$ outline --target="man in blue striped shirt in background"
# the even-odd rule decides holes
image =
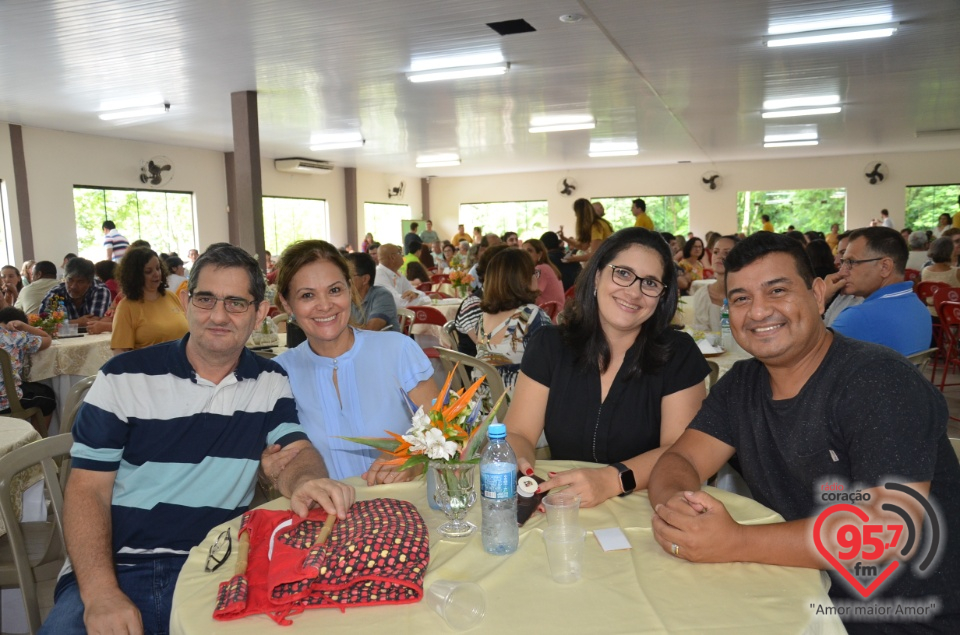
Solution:
[[[280,366],[245,349],[246,340],[268,312],[263,275],[255,259],[239,248],[223,243],[211,246],[196,262],[183,296],[191,331],[182,339],[119,355],[101,368],[74,425],[73,467],[65,493],[64,526],[69,558],[57,586],[54,608],[41,630],[48,633],[117,632],[167,632],[175,580],[191,548],[202,541],[210,529],[244,512],[252,501],[261,452],[271,444],[302,448],[294,460],[273,478],[278,489],[291,499],[291,509],[303,516],[316,504],[343,519],[354,500],[354,488],[328,478],[322,459],[302,431],[287,376]]]

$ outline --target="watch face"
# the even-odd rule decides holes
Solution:
[[[629,469],[620,473],[621,484],[624,492],[631,492],[636,489],[636,480],[632,470]]]

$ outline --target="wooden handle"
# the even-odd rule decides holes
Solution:
[[[323,544],[328,539],[337,520],[337,516],[329,513],[319,534],[315,544]]]
[[[244,575],[247,567],[250,542],[249,532],[244,532],[240,535],[239,540],[235,570],[235,576],[240,576]]]

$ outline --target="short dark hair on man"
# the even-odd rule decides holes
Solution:
[[[116,226],[114,222],[110,220],[105,220],[102,224],[102,229],[105,229],[112,230],[116,229]]]
[[[134,248],[139,247],[144,247],[150,249],[152,245],[147,241],[143,239],[139,239],[132,242],[129,246]]]
[[[34,272],[41,274],[39,277],[46,278],[56,278],[57,274],[57,267],[52,261],[37,261],[34,266]],[[35,274],[34,279],[38,278]]]
[[[167,266],[171,271],[176,268],[180,267],[184,265],[184,261],[178,256],[173,255],[169,255],[164,259]]]
[[[114,279],[118,263],[111,260],[105,260],[95,263],[94,267],[96,276],[98,278],[103,282]]]
[[[215,243],[208,247],[196,261],[190,271],[188,286],[188,293],[192,295],[196,291],[200,272],[209,265],[216,269],[227,268],[241,268],[247,273],[249,280],[249,293],[253,298],[253,302],[257,305],[264,301],[266,284],[265,278],[258,262],[248,253],[242,249],[229,243]]]
[[[790,230],[785,233],[785,236],[795,240],[805,247],[808,241],[806,236],[801,232],[797,230]]]
[[[512,236],[518,237],[518,236],[517,232],[509,231],[504,233],[501,237],[502,242],[507,242],[508,238]]]
[[[893,261],[896,271],[901,274],[905,274],[906,264],[909,257],[909,252],[906,242],[900,232],[894,229],[885,227],[867,227],[854,230],[850,236],[850,242],[862,237],[866,240],[868,250],[883,257],[889,257]]]
[[[770,220],[770,219],[769,215],[765,214],[764,213],[761,217],[762,222],[769,222]]]
[[[646,205],[644,200],[640,198],[638,198],[633,200],[633,205],[639,209],[644,212],[646,211]]]
[[[504,311],[517,309],[524,305],[534,303],[539,295],[539,290],[531,290],[531,281],[536,271],[534,261],[524,250],[509,248],[501,250],[489,261],[484,274],[483,291],[480,307],[483,312],[493,314]]]
[[[788,236],[767,232],[757,232],[742,240],[733,248],[724,260],[727,279],[729,274],[737,272],[761,258],[773,253],[785,253],[791,256],[794,260],[797,272],[808,288],[812,287],[815,276],[812,264],[803,244]]]
[[[347,255],[346,258],[352,265],[357,276],[367,275],[369,278],[369,284],[373,287],[376,276],[376,264],[371,256],[367,253],[358,252],[354,252]]]
[[[635,244],[651,250],[659,257],[663,270],[662,281],[664,288],[653,313],[643,325],[635,341],[639,343],[636,356],[622,361],[629,378],[641,373],[656,373],[667,362],[671,351],[661,337],[677,311],[678,295],[676,269],[668,245],[658,233],[641,228],[633,227],[620,230],[601,243],[578,278],[574,299],[563,312],[563,323],[560,327],[564,340],[573,350],[578,364],[592,366],[598,362],[602,373],[610,365],[610,347],[602,328],[596,291],[596,281],[600,275],[612,276],[608,266],[622,252]]]
[[[419,225],[420,224],[416,222],[412,222],[410,225],[410,229],[411,231],[415,231],[418,229]]]
[[[673,234],[669,232],[660,232],[660,234],[663,238],[668,244],[672,240],[676,240],[676,236]]]
[[[140,247],[128,249],[121,260],[116,274],[117,280],[124,295],[129,300],[138,301],[144,298],[145,277],[144,272],[145,267],[156,257],[161,270],[161,280],[158,291],[162,297],[166,293],[168,272],[164,261],[151,249]]]
[[[558,249],[561,245],[558,234],[551,231],[547,231],[541,235],[540,240],[548,250]]]
[[[28,324],[28,318],[25,312],[13,306],[7,306],[0,310],[0,323],[5,324],[9,323],[11,321],[18,320]]]
[[[93,282],[95,273],[94,265],[91,261],[84,258],[76,257],[68,261],[65,266],[65,278],[81,278]]]

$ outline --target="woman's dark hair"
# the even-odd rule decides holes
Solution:
[[[95,262],[94,269],[96,277],[100,279],[101,282],[106,282],[115,278],[117,263],[111,260],[104,260],[96,263]]]
[[[815,272],[816,276],[823,278],[827,275],[836,273],[836,267],[834,261],[834,256],[830,247],[824,240],[816,239],[807,244],[805,248]]]
[[[9,323],[11,321],[18,320],[28,324],[28,318],[25,312],[13,306],[8,306],[0,310],[0,323],[5,324]]]
[[[135,301],[143,299],[144,295],[145,280],[144,269],[153,258],[157,259],[161,272],[161,280],[158,290],[161,296],[165,293],[167,286],[167,278],[169,274],[166,265],[152,249],[142,247],[128,248],[120,262],[116,274],[116,278],[125,297],[130,300]]]
[[[690,258],[692,254],[692,251],[697,242],[699,242],[702,250],[701,256],[705,250],[703,241],[699,238],[695,236],[685,241],[683,248],[683,258]]]
[[[933,262],[938,264],[949,263],[952,261],[952,257],[954,246],[951,237],[941,237],[934,241],[930,247],[927,255]]]
[[[592,240],[592,228],[596,215],[592,204],[588,199],[580,198],[574,201],[573,208],[576,219],[576,239],[581,243],[589,244]]]
[[[610,347],[602,328],[596,291],[598,277],[613,274],[607,267],[619,254],[635,244],[653,251],[659,257],[663,270],[662,281],[664,288],[654,312],[642,326],[636,340],[639,345],[635,357],[623,359],[628,378],[643,373],[656,373],[667,361],[671,351],[662,337],[677,310],[678,295],[676,269],[667,244],[659,234],[642,228],[633,227],[620,230],[604,241],[588,262],[578,279],[574,299],[564,311],[560,328],[565,344],[574,350],[577,363],[586,366],[598,365],[602,374],[610,364]]]
[[[10,269],[16,272],[17,276],[17,292],[22,291],[23,287],[22,278],[20,272],[18,268],[12,265],[6,265],[1,268],[4,269]]]
[[[430,274],[421,262],[412,261],[406,264],[406,277],[408,281],[411,281],[417,279],[423,282],[430,282]]]
[[[547,250],[552,250],[560,248],[561,244],[559,237],[555,232],[549,231],[541,235],[540,239],[543,243]]]
[[[432,253],[431,248],[428,244],[422,244],[418,254],[418,258],[422,266],[426,269],[434,269],[436,266]]]
[[[483,294],[480,307],[484,313],[493,314],[518,308],[535,302],[540,292],[530,288],[536,270],[532,259],[527,253],[520,249],[509,247],[497,253],[489,262],[484,273]]]
[[[486,249],[477,262],[476,270],[477,270],[478,281],[482,284],[485,278],[485,273],[488,266],[493,257],[502,251],[510,248],[504,244],[500,244]]]

